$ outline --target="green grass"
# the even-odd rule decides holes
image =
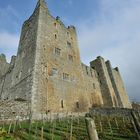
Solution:
[[[39,140],[41,139],[41,135],[42,133],[43,132],[43,136],[44,140],[69,140],[71,132],[71,128],[72,130],[72,140],[89,140],[84,117],[80,117],[82,118],[77,118],[73,119],[69,118],[61,120],[55,120],[51,122],[45,121],[47,122],[42,123],[42,121],[38,121],[32,122],[32,124],[27,123],[29,122],[22,122],[14,123],[16,122],[11,123],[10,135],[9,133],[8,135],[8,129],[9,131],[10,124],[6,124],[2,125],[4,133],[2,135],[2,129],[0,132],[0,140]],[[100,117],[98,116],[94,116],[94,118],[96,125],[97,130],[100,140],[137,140],[131,123],[129,120],[125,119],[125,123],[124,120],[120,117],[116,117],[117,122],[118,124],[118,128],[117,126],[115,120],[114,122],[114,117],[108,117],[104,116]],[[109,120],[111,125],[110,127],[109,123]],[[42,126],[43,127],[43,131],[42,130]]]

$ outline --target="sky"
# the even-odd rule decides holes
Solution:
[[[110,60],[113,67],[118,66],[122,75],[125,85],[126,89],[131,100],[139,102],[140,100],[140,37],[140,0],[46,0],[49,10],[54,17],[59,16],[66,26],[70,25],[74,25],[77,29],[78,41],[81,54],[81,60],[89,66],[89,62],[96,58],[99,55],[105,58],[105,60]],[[37,0],[0,0],[0,53],[5,53],[9,62],[12,55],[16,55],[18,46],[21,29],[23,23],[32,13],[36,5]]]

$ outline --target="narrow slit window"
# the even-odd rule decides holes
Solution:
[[[61,100],[61,108],[64,108],[64,102],[65,101]]]
[[[80,106],[79,108],[79,102],[77,100],[76,105],[76,106],[79,110]]]
[[[102,81],[100,79],[100,85],[102,85]]]
[[[93,76],[92,69],[90,69],[91,75],[92,78]]]
[[[55,39],[57,39],[57,34],[55,34]]]
[[[93,83],[93,89],[96,89],[95,83]]]
[[[86,65],[86,72],[88,76],[89,74],[88,67]]]

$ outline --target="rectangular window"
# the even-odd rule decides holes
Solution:
[[[42,71],[42,73],[46,78],[47,74],[47,65],[43,64],[41,65]]]
[[[57,76],[58,74],[58,70],[55,68],[53,68],[52,71],[52,76]]]
[[[60,56],[61,52],[61,49],[57,48],[55,48],[55,54]]]
[[[63,79],[65,80],[69,80],[69,74],[65,73],[63,73]]]
[[[74,56],[70,55],[68,56],[70,61],[73,62],[73,57]]]
[[[67,41],[67,47],[71,48],[72,47],[71,43]]]

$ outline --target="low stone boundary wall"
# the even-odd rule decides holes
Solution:
[[[28,115],[29,117],[29,103],[28,103],[25,101],[0,101],[0,121],[5,120],[19,118],[23,118],[23,119],[27,117]]]
[[[139,116],[140,115],[139,111],[131,109],[121,108],[92,108],[91,110],[90,108],[89,115],[93,116],[94,115],[100,115],[115,116],[131,116],[132,111],[133,111]]]

